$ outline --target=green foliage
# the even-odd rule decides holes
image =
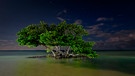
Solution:
[[[40,36],[38,36],[44,32],[46,32],[48,28],[48,25],[45,23],[41,21],[40,24],[33,24],[26,27],[21,30],[17,33],[18,38],[17,41],[19,44],[20,45],[24,45],[32,47],[33,46],[37,46],[42,44],[39,42]]]
[[[47,45],[51,45],[49,46],[53,45],[52,46],[56,44],[58,44],[58,40],[57,42],[55,37],[56,35],[56,31],[46,31],[46,32],[41,34],[40,36],[40,40],[39,40],[42,44]]]
[[[86,42],[83,40],[79,41],[81,42],[76,43],[73,45],[71,47],[74,53],[85,54],[88,56],[92,57],[96,57],[96,52],[92,50],[92,48],[95,43],[93,42]]]
[[[94,42],[88,42],[84,41],[82,37],[89,34],[88,33],[85,29],[84,29],[82,25],[72,24],[67,24],[65,20],[57,25],[53,24],[49,25],[46,23],[42,21],[38,24],[33,24],[26,27],[21,30],[17,33],[18,38],[17,41],[20,45],[32,46],[36,46],[41,45],[49,47],[47,49],[48,52],[52,50],[53,50],[53,46],[70,46],[74,53],[85,54],[92,57],[96,57],[96,53],[92,50],[92,48],[94,44]]]
[[[92,51],[88,54],[87,55],[88,57],[93,58],[98,57],[98,54],[94,51]]]
[[[51,52],[52,51],[54,47],[52,46],[46,46],[49,47],[45,50],[48,52]]]

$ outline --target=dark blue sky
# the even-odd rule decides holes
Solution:
[[[95,44],[94,49],[106,50],[109,49],[121,50],[125,50],[129,49],[130,50],[134,50],[135,48],[135,20],[135,1],[128,1],[130,0],[125,1],[119,0],[120,1],[110,0],[93,0],[95,1],[87,0],[1,0],[0,3],[0,50],[5,49],[28,49],[25,47],[19,47],[15,41],[16,39],[16,34],[19,30],[28,25],[31,24],[39,23],[39,21],[43,20],[48,23],[54,23],[56,24],[64,20],[65,20],[69,23],[73,23],[82,24],[85,28],[91,35],[84,39],[90,39],[94,41],[96,41],[96,46]],[[41,47],[37,48],[40,49],[40,48]]]

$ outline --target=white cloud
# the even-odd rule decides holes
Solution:
[[[104,26],[104,23],[100,23],[100,24],[93,25],[88,27],[87,30],[89,34],[92,34],[96,36],[97,37],[105,37],[110,36],[110,33],[105,32],[102,30],[101,29],[102,26]]]
[[[82,20],[81,19],[77,19],[77,21],[76,19],[74,23],[77,24],[82,24]]]
[[[62,21],[66,20],[61,17],[57,17],[58,20]]]
[[[45,47],[44,46],[40,46],[32,48],[28,48],[27,46],[19,46],[15,40],[0,40],[0,50],[45,50]]]
[[[105,41],[108,42],[118,42],[122,41],[127,42],[128,41],[135,40],[135,31],[133,30],[122,30],[120,31],[119,31],[113,34],[114,35],[110,35],[110,37]]]
[[[135,46],[134,42],[135,44],[135,31],[133,30],[123,30],[119,31],[113,34],[111,34],[105,39],[107,40],[101,41],[99,42],[98,40],[96,46],[95,44],[96,47],[94,48],[107,49],[121,49],[119,50],[128,49],[135,49],[134,45]],[[106,36],[102,36],[103,38]]]
[[[65,9],[57,13],[57,16],[59,16],[63,14],[66,14],[67,12],[67,10]]]
[[[109,18],[103,17],[99,17],[99,19],[98,17],[96,21],[113,21],[113,18]]]
[[[116,32],[114,29],[115,32],[112,32],[114,33],[103,31],[107,29],[103,28],[105,29],[100,29],[105,26],[107,25],[101,24],[96,24],[98,25],[88,26],[86,30],[88,31],[91,36],[91,34],[93,35],[97,38],[101,37],[99,38],[101,39],[100,41],[96,41],[96,44],[94,48],[96,49],[100,49],[98,48],[103,49],[135,49],[135,46],[134,48],[135,44],[134,45],[135,41],[135,30],[121,30]],[[114,28],[116,27],[111,27]],[[105,40],[102,40],[103,39]]]
[[[67,13],[67,10],[63,10],[64,13]]]
[[[67,10],[65,9],[57,13],[57,17],[56,18],[61,21],[62,21],[66,20],[62,17],[62,15],[67,13]]]
[[[0,45],[0,50],[44,50],[47,49],[43,46],[34,47],[30,48],[26,46],[22,46],[14,45],[9,45],[11,46],[7,46],[1,47]]]
[[[0,46],[4,46],[13,45],[15,44],[15,41],[11,40],[0,40]]]

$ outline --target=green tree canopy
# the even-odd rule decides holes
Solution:
[[[46,23],[42,21],[38,24],[35,24],[29,25],[21,30],[17,33],[18,38],[17,41],[20,45],[33,46],[43,45],[44,46],[54,54],[54,56],[57,56],[57,54],[68,55],[70,50],[71,50],[75,53],[82,54],[87,54],[87,55],[95,57],[96,55],[95,51],[93,54],[92,46],[93,48],[94,42],[90,42],[90,41],[88,42],[84,41],[82,37],[89,34],[88,33],[85,29],[84,29],[82,25],[72,24],[67,24],[65,20],[57,25],[53,24],[49,25]],[[68,47],[65,51],[68,53],[64,54],[61,52],[61,46],[65,46]],[[54,49],[55,47],[55,52],[53,51]]]

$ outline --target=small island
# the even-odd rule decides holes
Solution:
[[[92,41],[86,41],[82,38],[85,36],[89,35],[87,31],[84,29],[82,25],[74,24],[76,23],[70,24],[69,25],[66,21],[60,22],[60,23],[56,25],[57,24],[50,24],[50,25],[44,22],[45,21],[40,21],[40,23],[38,24],[33,24],[29,25],[26,27],[20,30],[17,34],[18,38],[17,37],[17,42],[22,46],[35,47],[40,46],[44,46],[46,50],[49,54],[49,52],[53,53],[48,55],[57,59],[67,58],[78,57],[84,57],[93,58],[97,57],[97,56],[96,52],[92,50],[92,48],[95,43]],[[34,58],[38,57],[41,58],[46,56],[34,56],[29,58]]]

